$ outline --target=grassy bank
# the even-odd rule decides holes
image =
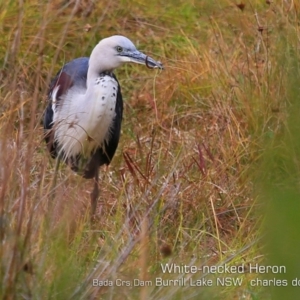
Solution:
[[[9,299],[201,299],[271,299],[272,290],[267,287],[250,283],[263,275],[248,271],[250,265],[288,265],[291,281],[298,273],[294,270],[298,233],[289,235],[290,228],[297,228],[298,145],[297,140],[299,65],[299,7],[291,1],[173,1],[166,4],[160,1],[109,1],[95,4],[91,1],[26,1],[0,3],[0,169],[1,298]],[[141,50],[164,63],[165,71],[156,71],[134,65],[125,66],[115,72],[122,87],[125,106],[121,142],[111,165],[101,172],[101,199],[104,204],[104,215],[91,227],[89,221],[89,196],[93,183],[79,177],[63,164],[58,170],[57,183],[53,189],[55,162],[50,158],[43,141],[42,116],[47,103],[47,90],[50,80],[64,63],[76,57],[87,56],[100,39],[114,34],[121,34],[130,38]],[[199,269],[204,266],[238,266],[242,272],[208,274]],[[197,273],[164,271],[162,267],[170,264],[197,266]],[[158,278],[177,281],[161,285]],[[213,287],[202,286],[206,280],[212,280]],[[285,260],[285,251],[292,254],[289,263]],[[270,237],[269,248],[265,251],[266,236]],[[291,194],[283,192],[282,186],[290,187]],[[102,281],[109,287],[92,286]],[[264,228],[265,211],[270,213]],[[227,284],[220,284],[225,277],[230,279]],[[187,282],[181,285],[183,275]]]

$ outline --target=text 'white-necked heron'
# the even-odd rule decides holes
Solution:
[[[119,142],[123,109],[123,103],[120,85],[112,71],[126,62],[132,62],[145,65],[150,68],[164,69],[161,63],[138,51],[132,42],[127,37],[115,35],[101,40],[92,51],[90,58],[86,57],[77,58],[64,65],[51,82],[48,96],[49,102],[45,112],[44,119],[45,138],[49,152],[53,158],[61,159],[69,165],[71,169],[88,179],[94,178],[94,188],[91,194],[91,215],[95,215],[99,192],[98,179],[100,166],[111,162]]]

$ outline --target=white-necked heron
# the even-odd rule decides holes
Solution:
[[[73,170],[88,179],[94,178],[94,188],[91,194],[91,214],[95,215],[99,192],[98,179],[100,166],[111,162],[117,148],[120,136],[123,108],[123,103],[120,86],[113,71],[124,63],[131,62],[145,65],[150,68],[156,68],[163,69],[162,64],[139,51],[129,39],[123,36],[116,35],[101,40],[92,51],[90,58],[86,57],[77,58],[64,65],[51,82],[48,96],[49,102],[44,117],[45,139],[52,157],[60,159],[67,163]]]

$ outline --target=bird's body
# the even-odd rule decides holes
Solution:
[[[63,103],[63,107],[58,107],[53,103],[53,108],[56,112],[53,119],[53,123],[62,123],[57,127],[56,134],[56,138],[58,142],[58,146],[65,157],[75,157],[80,154],[84,157],[88,157],[99,147],[105,151],[105,145],[109,142],[112,129],[113,121],[115,116],[116,98],[116,92],[118,88],[118,83],[114,78],[108,75],[100,75],[95,82],[95,90],[91,96],[86,95],[79,89],[72,89],[64,96]],[[76,102],[71,101],[76,98]]]
[[[98,190],[98,177],[99,167],[104,164],[109,164],[115,153],[119,142],[123,110],[123,103],[120,86],[112,70],[126,62],[133,62],[145,64],[149,67],[162,69],[162,65],[137,50],[130,40],[121,36],[113,36],[100,41],[93,51],[90,58],[85,57],[74,59],[65,65],[51,82],[48,96],[49,101],[44,118],[45,138],[48,149],[52,156],[64,160],[76,172],[87,178],[95,178],[95,186],[92,195],[92,214],[95,213]]]
[[[50,101],[47,108],[44,121],[44,125],[45,129],[51,129],[46,136],[48,147],[53,157],[59,156],[71,166],[73,170],[78,172],[86,178],[93,178],[95,175],[95,169],[104,164],[109,164],[116,150],[119,140],[123,110],[123,102],[119,84],[113,73],[101,73],[98,77],[94,79],[94,84],[92,92],[87,90],[86,84],[89,59],[84,57],[76,59],[65,65],[51,83],[49,95]],[[94,163],[96,158],[92,159],[95,154],[97,156],[98,164]],[[71,83],[77,81],[77,86]]]

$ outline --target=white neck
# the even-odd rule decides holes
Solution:
[[[93,85],[94,85],[97,78],[99,78],[101,73],[105,71],[104,68],[101,68],[101,65],[94,63],[94,61],[91,55],[89,62],[89,66],[87,74],[87,90],[90,90],[92,84]]]
[[[100,73],[107,72],[113,72],[114,69],[118,67],[123,63],[121,59],[117,58],[114,53],[107,53],[107,48],[102,47],[101,43],[99,43],[94,49],[91,54],[89,61],[89,66],[87,76],[87,89],[89,89],[89,86],[94,83],[97,78],[98,78]],[[113,59],[108,59],[108,57],[110,57]],[[111,50],[112,52],[115,50]]]

